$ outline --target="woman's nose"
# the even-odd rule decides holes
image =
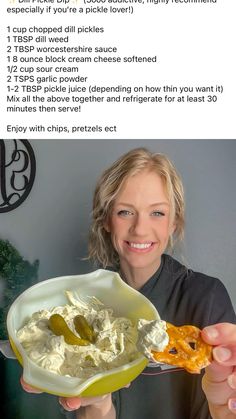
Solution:
[[[146,217],[141,215],[136,215],[134,218],[130,229],[132,233],[138,236],[143,236],[147,234],[148,225]]]

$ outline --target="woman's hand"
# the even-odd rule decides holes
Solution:
[[[39,390],[33,387],[32,387],[25,382],[22,376],[20,379],[20,381],[21,385],[24,390],[29,393],[40,394],[43,392]]]
[[[59,398],[59,402],[64,409],[68,411],[72,411],[80,409],[78,418],[85,419],[87,418],[92,419],[98,419],[102,418],[107,419],[115,419],[115,410],[113,406],[112,401],[111,394],[95,397],[72,397],[68,398],[62,397]],[[20,382],[22,386],[25,391],[31,393],[38,394],[42,393],[42,392],[33,387],[32,387],[25,382],[21,376]]]
[[[203,391],[204,391],[208,401],[211,414],[214,419],[230,419],[236,418],[236,325],[228,323],[222,323],[204,328],[202,332],[202,338],[208,343],[214,346],[213,351],[213,361],[210,366],[207,367],[202,381]]]
[[[107,395],[95,397],[76,397],[68,398],[60,397],[59,402],[65,410],[70,411],[78,410],[79,409],[78,413],[78,417],[82,419],[83,418],[96,419],[104,418],[111,419],[115,419],[115,412],[114,408],[112,404],[111,394],[107,394]]]

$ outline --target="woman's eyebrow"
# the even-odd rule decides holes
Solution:
[[[162,202],[157,202],[150,205],[150,207],[165,206],[169,206],[169,202],[167,201],[160,201]],[[123,206],[135,208],[136,207],[132,204],[127,202],[118,202],[114,205],[119,206]]]
[[[163,201],[161,202],[157,202],[153,204],[149,205],[152,207],[159,206],[169,206],[169,202],[167,201]]]
[[[133,207],[134,209],[134,205],[130,204],[132,203],[122,202],[116,202],[115,205],[118,206],[124,206],[128,207],[126,206]]]

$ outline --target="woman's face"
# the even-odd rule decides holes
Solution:
[[[161,257],[167,246],[170,234],[172,234],[175,227],[170,212],[170,205],[161,177],[154,172],[143,170],[142,172],[128,178],[115,200],[112,212],[105,226],[106,230],[111,233],[112,242],[119,256],[121,268],[124,272],[128,269],[130,271],[141,270],[146,277],[152,276],[160,264]]]

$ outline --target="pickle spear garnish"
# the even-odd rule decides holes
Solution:
[[[55,335],[59,336],[63,335],[66,343],[72,345],[76,345],[85,346],[90,344],[91,343],[88,339],[81,338],[75,335],[68,326],[66,322],[62,316],[58,314],[53,314],[49,319],[49,326],[52,331]]]
[[[92,343],[94,343],[95,342],[96,336],[94,332],[93,327],[90,325],[89,324],[86,319],[83,315],[78,315],[74,317],[74,324],[76,332],[80,335],[80,337],[86,340],[88,340]]]

